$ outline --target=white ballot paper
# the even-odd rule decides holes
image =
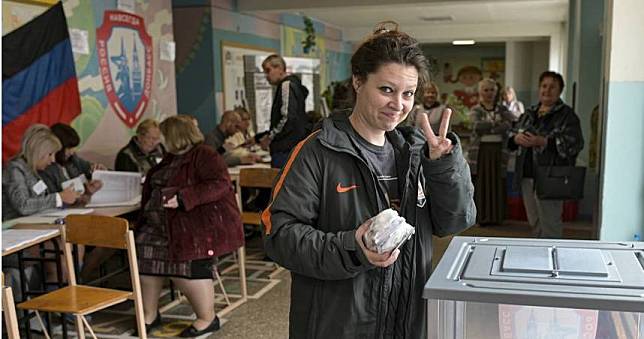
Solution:
[[[92,195],[90,203],[85,206],[89,207],[122,206],[134,205],[140,202],[141,196],[141,181],[142,177],[141,173],[135,172],[101,171],[93,171],[92,179],[102,181],[103,185],[101,189]]]
[[[95,211],[90,208],[73,208],[61,209],[55,208],[57,209],[48,209],[40,212],[35,216],[44,217],[65,217],[71,214],[89,214]]]
[[[74,191],[81,193],[81,194],[85,192],[85,189],[84,184],[88,182],[84,174],[82,174],[77,177],[68,180],[63,182],[61,186],[62,186],[63,190],[68,188],[69,186],[73,186]]]

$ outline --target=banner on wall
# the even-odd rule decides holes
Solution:
[[[142,17],[122,11],[105,11],[102,25],[97,29],[96,40],[98,54],[99,70],[107,98],[115,114],[130,128],[136,126],[144,113],[151,95],[153,67],[153,60],[152,39],[145,30],[145,25]]]
[[[21,139],[25,130],[34,123],[41,123],[51,125],[58,122],[69,123],[81,112],[79,93],[73,56],[66,19],[61,1],[26,24],[3,36],[2,60],[3,70],[2,103],[3,161],[7,160],[19,152]]]

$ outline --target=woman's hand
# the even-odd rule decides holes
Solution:
[[[367,258],[369,262],[375,266],[380,267],[387,267],[394,263],[397,259],[400,253],[400,249],[396,249],[390,252],[380,254],[372,251],[366,248],[363,241],[363,236],[368,230],[372,222],[372,219],[369,219],[359,226],[355,233],[355,237],[356,241]]]
[[[543,147],[547,145],[547,140],[545,137],[528,132],[524,133],[526,134],[528,142],[531,146],[532,147]]]
[[[179,207],[178,199],[177,195],[174,195],[173,197],[166,201],[163,205],[164,208],[170,208],[175,209]]]
[[[60,195],[61,199],[64,203],[69,205],[73,204],[80,195],[79,193],[75,191],[73,185],[70,185],[69,187],[58,193]]]
[[[435,160],[446,154],[449,154],[453,148],[452,141],[446,137],[447,132],[449,128],[449,123],[452,112],[451,108],[445,108],[442,114],[441,123],[438,136],[437,136],[432,129],[428,119],[427,114],[418,114],[417,119],[419,126],[422,130],[427,140],[429,148],[429,152],[428,156],[431,160]]]
[[[514,136],[514,141],[516,144],[526,148],[533,147],[542,147],[547,145],[547,138],[542,136],[533,134],[529,132],[523,132],[518,134]]]
[[[85,185],[86,191],[86,192],[90,194],[90,195],[93,194],[102,188],[103,184],[102,181],[98,180],[91,180]]]

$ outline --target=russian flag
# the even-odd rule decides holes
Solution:
[[[25,130],[34,123],[42,123],[49,126],[57,122],[70,123],[81,111],[80,100],[73,56],[66,19],[61,1],[42,14],[26,24],[2,37],[2,70],[3,74],[2,97],[2,157],[4,162],[20,151],[20,141]]]

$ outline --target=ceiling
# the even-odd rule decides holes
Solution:
[[[375,23],[386,20],[393,20],[399,23],[402,29],[414,36],[421,42],[446,42],[455,39],[467,39],[471,38],[482,41],[533,40],[551,36],[554,31],[560,31],[567,20],[568,12],[568,0],[517,0],[513,1],[487,0],[418,1],[408,0],[389,1],[379,0],[355,0],[350,2],[337,0],[320,0],[300,1],[278,0],[267,1],[263,0],[238,0],[238,7],[242,12],[269,13],[282,12],[305,15],[316,19],[342,30],[344,39],[352,41],[358,41],[371,32]]]

